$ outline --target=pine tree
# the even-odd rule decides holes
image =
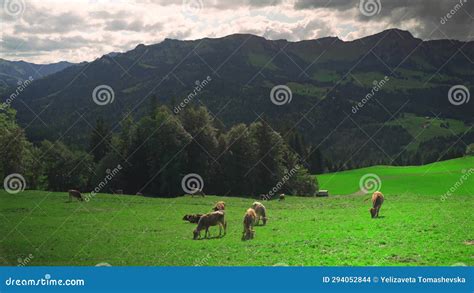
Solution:
[[[217,132],[212,123],[212,119],[207,111],[204,107],[194,108],[188,107],[180,116],[184,129],[190,134],[193,139],[186,147],[187,156],[188,160],[186,166],[186,173],[196,173],[203,177],[206,182],[210,184],[212,179],[211,174],[211,166],[217,155],[217,150],[218,144],[216,136]]]
[[[223,155],[221,167],[221,171],[225,173],[225,175],[227,186],[220,192],[232,195],[243,196],[247,196],[250,194],[254,194],[255,185],[254,166],[256,159],[256,146],[246,125],[242,124],[238,124],[231,128],[225,137],[227,147]]]
[[[310,150],[309,156],[308,158],[309,170],[311,174],[322,174],[324,171],[323,161],[322,154],[319,148],[312,146]]]
[[[109,149],[110,141],[109,129],[102,118],[98,118],[94,129],[91,134],[90,140],[89,151],[93,156],[95,163],[99,161],[105,156]]]
[[[284,173],[283,157],[285,144],[283,140],[279,134],[273,131],[271,127],[263,120],[262,122],[253,123],[250,127],[251,133],[256,146],[256,160],[255,165],[256,179],[258,183],[256,187],[255,192],[259,194],[262,193],[266,194],[271,190],[282,177]]]

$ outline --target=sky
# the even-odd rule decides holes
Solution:
[[[65,60],[72,62],[91,61],[107,53],[128,51],[140,44],[156,44],[167,38],[191,40],[207,37],[215,38],[237,33],[250,33],[270,39],[284,39],[296,41],[336,36],[346,42],[391,28],[398,28],[410,31],[414,36],[424,40],[441,39],[474,40],[474,0],[36,0],[0,0],[0,58],[11,60],[23,60],[35,63],[51,63]]]

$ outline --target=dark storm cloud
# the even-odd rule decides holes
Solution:
[[[365,16],[361,13],[358,14],[358,19],[362,21],[369,21],[388,20],[392,27],[400,27],[405,23],[411,21],[415,21],[419,24],[412,32],[419,37],[423,39],[446,39],[473,40],[474,10],[474,1],[470,0],[441,0],[437,1],[429,0],[364,0],[366,1],[379,2],[381,6],[380,13],[370,17]],[[314,9],[321,8],[336,9],[340,11],[345,11],[351,9],[357,9],[361,1],[341,0],[297,0],[295,3],[295,9]]]
[[[80,36],[52,38],[47,37],[43,38],[35,36],[15,37],[17,36],[4,36],[2,40],[0,40],[0,46],[3,50],[7,51],[18,52],[52,51],[60,49],[74,49],[96,45],[101,44],[101,41],[95,40],[86,39]]]
[[[159,23],[157,23],[149,25],[145,24],[140,20],[136,20],[128,22],[128,21],[121,19],[117,19],[117,20],[106,21],[105,25],[104,29],[108,31],[131,31],[136,32],[147,31],[160,30],[163,26],[163,24]]]

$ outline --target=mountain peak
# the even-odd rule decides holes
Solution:
[[[391,35],[392,34],[396,34],[402,38],[405,39],[415,39],[413,35],[408,31],[407,30],[403,30],[396,28],[390,28],[392,29],[388,29],[381,32],[380,34],[386,35],[387,34]]]

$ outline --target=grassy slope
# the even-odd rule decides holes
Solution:
[[[253,199],[213,197],[195,198],[157,199],[132,196],[116,196],[101,194],[87,203],[66,203],[66,193],[51,193],[35,191],[27,191],[13,196],[0,190],[0,263],[12,265],[18,264],[17,260],[31,253],[34,257],[29,265],[93,265],[103,262],[115,265],[273,265],[277,264],[300,265],[452,265],[458,263],[474,265],[474,249],[463,242],[474,238],[473,193],[467,195],[463,192],[443,202],[435,193],[428,192],[448,183],[449,179],[438,182],[446,177],[445,168],[454,171],[467,165],[473,166],[471,159],[455,160],[432,166],[429,176],[420,176],[429,166],[407,169],[374,167],[365,170],[378,170],[384,180],[383,190],[387,195],[381,214],[382,218],[374,220],[369,217],[367,196],[348,195],[325,198],[312,198],[290,197],[284,202],[273,201],[265,203],[269,212],[269,224],[265,227],[256,227],[256,239],[245,242],[241,241],[242,219],[245,209],[251,205]],[[227,202],[228,235],[221,239],[191,241],[194,225],[181,221],[183,214],[209,211],[214,202],[221,199]],[[328,182],[329,175],[321,176],[320,181],[334,192],[352,191],[348,184],[351,180],[356,184],[358,171],[340,173]],[[414,190],[410,193],[403,192],[406,182],[412,182],[412,177],[417,178],[420,191]],[[396,189],[395,182],[403,187]],[[468,183],[472,187],[472,177]],[[214,227],[213,236],[218,231]],[[408,170],[407,177],[402,175]]]
[[[397,195],[402,194],[425,195],[433,195],[439,197],[444,194],[459,180],[466,170],[470,168],[474,168],[474,156],[439,162],[422,166],[395,167],[387,166],[378,166],[336,173],[320,175],[318,179],[321,189],[328,189],[333,194],[351,194],[356,193],[359,189],[359,179],[366,174],[372,173],[378,175],[381,179],[382,184],[381,189],[384,194]],[[474,178],[471,178],[455,190],[454,195],[474,195]]]
[[[433,117],[427,119],[424,117],[420,117],[410,113],[406,113],[404,117],[390,122],[389,125],[397,125],[401,126],[409,132],[415,140],[415,141],[408,145],[408,150],[412,151],[416,151],[420,143],[431,139],[435,137],[445,137],[459,134],[467,130],[469,128],[462,121],[451,119],[437,119]],[[441,123],[449,123],[449,129],[441,127]],[[424,125],[428,127],[423,128]]]

